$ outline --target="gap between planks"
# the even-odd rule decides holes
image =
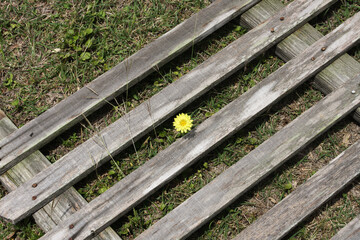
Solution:
[[[31,182],[24,184],[17,190],[0,200],[0,216],[14,223],[26,217],[50,201],[56,196],[85,176],[96,167],[111,159],[111,155],[115,155],[124,148],[131,145],[133,139],[137,139],[150,131],[156,126],[198,97],[216,84],[223,80],[236,71],[300,27],[317,14],[336,1],[334,0],[319,0],[315,1],[297,0],[289,5],[272,18],[247,33],[196,68],[176,81],[130,112],[100,132],[99,136],[95,136],[79,146],[36,176]],[[35,191],[31,186],[33,182],[39,183]],[[279,25],[274,33],[270,30],[274,25]],[[280,21],[278,16],[286,16],[286,21]],[[28,201],[34,194],[37,198],[33,201]]]
[[[45,233],[52,229],[59,223],[82,207],[87,204],[86,200],[72,187],[65,192],[43,208],[33,214],[33,216],[37,224]],[[49,166],[50,164],[48,159],[38,151],[36,151],[30,155],[21,162],[9,170],[4,174],[0,176],[0,180],[5,188],[10,192],[15,190],[20,185],[31,178],[39,172]],[[15,125],[6,116],[0,109],[0,140],[17,129]],[[109,227],[92,239],[97,240],[121,240],[114,230]]]
[[[314,86],[325,94],[328,94],[332,91],[357,75],[360,71],[360,63],[353,58],[349,54],[346,53],[314,77]],[[307,23],[302,27],[277,45],[275,53],[286,62],[298,55],[306,48],[322,37],[324,36],[309,24]],[[263,0],[240,16],[240,24],[245,27],[250,29],[255,27],[277,12],[285,6],[278,0]],[[360,107],[354,113],[353,118],[360,123]]]
[[[303,148],[319,135],[324,132],[343,117],[360,105],[360,74],[343,87],[342,87],[326,97],[318,103],[243,158],[176,208],[139,236],[137,239],[182,239],[187,237],[193,232],[230,204]],[[360,20],[360,13],[358,13],[334,31],[325,37],[326,38],[333,34],[338,30],[353,31],[354,43],[358,42],[360,31],[360,26],[357,24]],[[283,68],[298,58],[305,57],[318,56],[309,54],[324,45],[316,44],[307,49],[305,52],[287,63]],[[316,43],[335,43],[333,38],[325,39],[323,38]],[[303,65],[297,64],[299,72],[308,71]],[[340,31],[337,37],[341,39],[346,36]],[[337,44],[332,45],[334,46],[325,45],[332,49],[336,48]]]
[[[352,89],[360,90],[358,83],[360,76],[353,80],[333,92],[262,144],[197,192],[136,238],[138,240],[147,239],[184,239],[232,203],[238,198],[275,170],[281,165],[309,144],[318,136],[324,132],[360,105],[360,94],[355,95],[351,93]]]
[[[355,71],[348,71],[343,73],[346,75],[346,73],[350,73]],[[278,49],[281,49],[280,45],[282,44],[279,44],[278,47]],[[322,90],[325,91],[326,94],[326,90]],[[0,118],[1,120],[1,115]],[[345,66],[347,66],[346,64]],[[263,0],[263,2],[264,2],[264,1]],[[307,23],[307,25],[308,25],[308,24]],[[309,24],[309,26],[310,26],[310,25]],[[302,30],[302,29],[301,28],[301,30]],[[300,31],[300,30],[299,29],[299,31]],[[293,35],[292,34],[292,36],[293,36]],[[333,65],[333,64],[332,63],[332,65]],[[359,64],[358,63],[358,65],[359,65]],[[341,69],[341,68],[340,67],[340,69]],[[317,75],[317,77],[318,77],[318,76]],[[0,113],[1,113],[1,112],[0,111]]]
[[[216,146],[227,137],[234,133],[273,103],[277,101],[287,93],[321,69],[327,63],[350,47],[359,38],[360,28],[351,31],[345,28],[339,28],[331,34],[325,37],[315,45],[306,50],[302,55],[294,59],[224,108],[193,130],[187,135],[164,150],[90,203],[87,208],[79,212],[52,232],[45,236],[44,239],[57,239],[53,236],[62,236],[69,237],[75,235],[82,239],[86,239],[91,230],[95,231],[111,223],[164,184],[170,180],[187,167]],[[178,220],[182,223],[176,226],[159,224],[155,230],[143,236],[143,239],[161,239],[172,238],[176,239],[185,237],[193,231],[209,217],[209,212],[201,213],[188,206],[173,214],[174,221]],[[328,118],[320,119],[329,125],[335,121],[330,117],[335,115],[335,120],[339,119],[338,115],[343,116],[354,108],[360,98],[359,94],[347,94],[342,103],[353,102],[346,107],[341,107],[340,112],[333,111],[328,114]],[[206,194],[201,196],[201,202],[219,200],[214,196],[205,197]],[[324,43],[328,44],[328,52],[320,51]],[[194,215],[187,217],[183,213],[194,210]],[[302,138],[301,134],[297,134],[291,143]],[[75,228],[70,230],[65,227],[69,224],[74,224]],[[207,209],[218,211],[217,207],[212,206]],[[310,56],[316,56],[318,60],[312,61]],[[340,36],[345,36],[351,41],[346,41]],[[155,235],[162,231],[168,231],[160,235]],[[321,126],[324,122],[314,122]],[[177,229],[180,225],[184,225],[183,229]],[[280,137],[291,136],[286,133]],[[324,107],[323,111],[332,111]],[[326,127],[316,133],[325,131]],[[261,95],[263,101],[258,101]],[[106,204],[106,209],[100,208]],[[226,186],[221,187],[225,192]],[[359,19],[352,19],[353,23]],[[275,142],[282,142],[277,138]],[[220,197],[226,193],[221,192]],[[200,218],[203,218],[201,223]]]
[[[355,218],[337,233],[331,240],[345,240],[343,239],[350,240],[359,240],[360,238],[360,215],[359,215]]]
[[[21,128],[0,142],[0,175],[27,156],[47,143],[58,135],[66,130],[105,104],[110,100],[123,92],[172,59],[222,26],[233,18],[247,10],[260,0],[224,0],[215,2],[206,8],[200,11],[171,30],[143,48],[110,70],[95,79],[72,95],[66,98],[59,103],[25,125]]]
[[[339,192],[360,174],[360,139],[345,151],[335,158],[329,164],[322,168],[314,175],[284,199],[273,207],[266,213],[236,236],[234,239],[239,240],[271,240],[280,239],[284,237],[296,226],[326,202]],[[356,240],[360,239],[359,236]]]

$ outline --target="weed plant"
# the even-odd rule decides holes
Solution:
[[[125,0],[59,1],[1,1],[0,6],[0,108],[20,127],[143,47],[210,3],[204,0],[191,1],[183,0],[171,1],[167,0],[135,1]],[[278,104],[222,144],[112,225],[116,232],[124,239],[133,239],[221,173],[321,99],[323,95],[312,87],[311,81],[304,84]],[[338,154],[360,138],[360,127],[348,116],[304,150],[192,235],[189,239],[230,239],[284,198]],[[123,94],[45,146],[42,151],[51,162],[55,161],[158,92],[190,71],[220,50],[243,35],[248,31],[237,25],[237,21],[232,21],[201,42],[153,73],[140,83],[130,88]],[[182,136],[174,130],[171,118],[137,141],[132,145],[74,186],[86,200],[91,201]],[[192,118],[195,127],[262,80],[285,63],[275,55],[275,50],[271,49],[184,109]],[[287,239],[328,239],[359,213],[360,187],[358,178],[346,189],[315,213],[305,222],[285,238]],[[357,0],[348,0],[339,2],[311,21],[312,25],[325,35],[360,10]],[[43,234],[30,217],[17,225],[7,224],[0,220],[0,239],[37,239]],[[358,46],[348,52],[360,62],[360,50]],[[7,194],[5,190],[1,189],[0,198]]]

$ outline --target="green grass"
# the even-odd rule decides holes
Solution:
[[[126,1],[104,0],[100,1],[1,1],[0,6],[0,108],[20,127],[115,65],[210,3],[204,0],[195,1],[179,0]],[[321,99],[323,95],[312,87],[311,83],[306,83],[244,129],[240,131],[116,222],[112,226],[123,239],[133,239],[221,173]],[[360,138],[359,133],[360,128],[348,117],[318,139],[311,145],[192,235],[190,239],[227,239],[233,237],[285,197],[339,153]],[[101,109],[45,146],[42,151],[51,162],[55,161],[141,103],[197,66],[248,31],[231,22],[161,68],[112,102]],[[74,186],[86,200],[91,201],[148,160],[182,136],[173,129],[171,118],[116,156],[112,160]],[[198,125],[259,82],[284,64],[271,49],[184,109],[194,120],[194,126]],[[286,237],[293,239],[328,239],[359,213],[360,188],[357,180]],[[350,16],[359,11],[360,7],[356,0],[340,1],[310,23],[325,35]],[[30,218],[15,226],[0,221],[0,238],[37,239],[43,233]],[[360,47],[350,50],[351,55],[360,61]],[[0,198],[7,193],[1,189]]]

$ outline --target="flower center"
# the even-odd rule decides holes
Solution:
[[[183,120],[180,121],[180,124],[181,126],[185,126],[187,123],[187,121],[183,119]]]

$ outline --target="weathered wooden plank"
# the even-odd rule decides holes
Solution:
[[[81,239],[89,237],[91,230],[96,232],[122,215],[185,169],[242,127],[267,108],[270,104],[275,102],[312,75],[332,57],[338,54],[333,54],[345,46],[338,43],[351,38],[347,33],[349,29],[324,39],[303,54],[308,58],[298,57],[284,66],[214,115],[185,136],[161,152],[149,161],[126,177],[99,197],[89,203],[88,208],[77,213],[52,232],[46,235],[45,239],[56,239],[61,236],[66,237],[76,236]],[[324,46],[326,42],[330,52],[322,52],[318,46]],[[316,56],[319,60],[311,61],[308,56]],[[194,220],[189,220],[190,227],[199,216],[195,216]],[[183,234],[187,234],[187,228],[178,230]],[[70,224],[75,224],[74,228],[70,230],[66,227]],[[173,227],[164,226],[168,231],[173,232]],[[158,235],[154,239],[166,239],[166,237]],[[172,238],[177,239],[179,235],[173,235],[169,233]],[[360,34],[360,25],[357,31],[354,36]],[[261,95],[261,101],[258,100]]]
[[[133,139],[137,139],[170,116],[174,114],[180,109],[213,86],[243,66],[248,62],[272,46],[335,1],[336,0],[320,0],[314,1],[298,0],[279,13],[288,17],[279,25],[279,16],[274,17],[246,34],[209,59],[192,71],[167,87],[132,111],[109,126],[100,133],[84,143],[32,179],[32,181],[23,185],[19,189],[0,200],[0,215],[9,221],[16,222],[32,213],[87,174],[95,168],[111,158],[110,154],[115,154],[131,144]],[[34,182],[39,183],[35,191],[31,186]],[[34,195],[38,197],[33,201],[27,201]],[[275,30],[271,31],[274,25],[278,25]],[[327,51],[332,53],[339,52]]]
[[[193,16],[125,60],[107,72],[100,76],[78,91],[44,113],[1,141],[0,142],[0,175],[22,159],[48,142],[62,132],[81,120],[87,115],[104,105],[108,99],[109,100],[123,92],[131,86],[143,79],[154,70],[170,60],[226,23],[231,19],[243,12],[260,0],[226,0],[222,1],[217,1]]]
[[[219,212],[230,204],[238,197],[249,189],[304,147],[320,134],[322,133],[350,111],[360,105],[360,87],[358,83],[360,79],[360,75],[344,88],[337,90],[321,101],[308,111],[284,128],[245,157],[195,194],[186,201],[163,218],[152,227],[140,235],[138,239],[179,239],[184,238],[214,216]],[[345,23],[342,27],[349,29],[359,23],[360,13],[358,13],[351,26]],[[302,70],[307,69],[300,65],[297,67]],[[307,56],[312,57],[313,55],[308,52]],[[352,109],[343,109],[348,107]],[[270,95],[268,93],[262,95]]]
[[[360,217],[359,215],[349,223],[336,234],[331,240],[359,240],[360,238]]]
[[[360,63],[346,53],[337,60],[315,76],[315,86],[324,93],[328,94],[335,89],[340,86],[345,82],[357,75],[360,71]],[[306,48],[322,37],[323,35],[309,24],[306,24],[276,46],[276,54],[281,57],[284,61],[288,61],[302,52]],[[240,24],[249,28],[253,28],[283,8],[285,6],[278,0],[263,0],[252,8],[243,14],[240,19]],[[353,116],[356,121],[360,122],[360,108],[355,111]]]
[[[56,199],[37,212],[33,214],[34,219],[41,229],[47,232],[54,228],[57,224],[65,219],[87,203],[74,188],[70,188]],[[5,188],[10,192],[15,190],[19,185],[30,179],[39,172],[50,165],[50,162],[38,151],[36,151],[4,174],[0,176],[0,180]],[[4,113],[0,110],[0,139],[1,139],[8,135],[16,129],[15,125],[6,117]],[[118,240],[122,239],[110,227],[106,229],[96,237],[93,239],[100,240]]]
[[[265,214],[249,226],[233,239],[240,240],[254,240],[258,239],[265,240],[271,240],[280,239],[288,233],[297,225],[327,201],[340,191],[360,174],[360,140],[334,159],[326,166],[321,169],[314,175],[283,200],[272,208]]]
[[[140,235],[137,239],[182,239],[186,237],[228,206],[240,196],[250,189],[290,158],[343,117],[360,105],[360,86],[357,84],[360,79],[360,74],[355,80],[336,90],[281,130],[220,175],[160,220],[154,225]],[[358,92],[354,94],[350,93],[354,88]]]

